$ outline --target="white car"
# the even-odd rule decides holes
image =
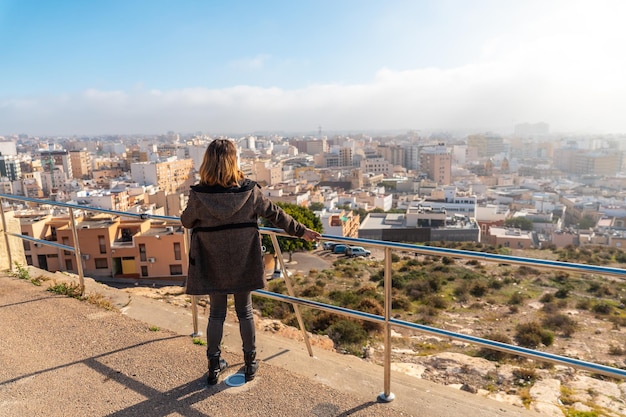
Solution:
[[[267,278],[269,280],[278,279],[283,277],[282,270],[278,269],[277,269],[272,273],[271,277]],[[288,270],[287,271],[287,276],[290,277],[292,276],[292,272]]]
[[[366,251],[363,247],[351,246],[353,247],[348,247],[346,250],[346,255],[350,257],[356,257],[361,256],[366,257],[370,256],[371,252],[367,250]]]

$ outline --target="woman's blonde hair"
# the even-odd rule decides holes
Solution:
[[[205,152],[203,160],[199,172],[201,185],[217,185],[228,188],[239,185],[239,181],[243,179],[244,175],[239,169],[237,161],[237,152],[236,147],[233,141],[226,139],[217,139],[210,143]]]

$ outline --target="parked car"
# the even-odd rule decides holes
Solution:
[[[340,244],[336,244],[333,249],[333,253],[338,254],[343,254],[347,251],[345,250],[349,247],[346,245]]]
[[[276,269],[272,274],[271,276],[267,278],[267,280],[271,280],[276,279],[283,278],[282,270],[280,269]],[[287,270],[287,276],[290,277],[294,274],[291,271]]]
[[[325,241],[324,243],[323,241],[323,249],[326,250],[333,250],[334,246],[338,244],[338,242],[329,241]]]
[[[355,246],[351,246],[346,249],[346,255],[350,257],[354,257],[361,256],[365,257],[370,256],[371,252],[368,250],[366,250],[362,247]]]

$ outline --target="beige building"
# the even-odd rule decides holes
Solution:
[[[116,216],[100,215],[76,219],[76,225],[79,245],[82,257],[84,275],[96,278],[120,278],[183,281],[187,273],[188,264],[184,249],[185,234],[179,224],[169,224],[163,221],[139,220],[124,220]],[[68,246],[75,246],[69,218],[32,214],[19,216],[22,234],[44,240]],[[59,271],[77,272],[75,253],[49,245],[24,241],[24,251],[27,263],[52,272]]]
[[[71,162],[72,171],[69,173],[73,179],[87,179],[92,177],[91,156],[89,152],[85,151],[70,151],[69,154]]]
[[[338,213],[324,213],[321,218],[323,229],[325,234],[347,237],[358,238],[358,233],[360,222],[360,216],[349,210],[343,210]]]
[[[489,227],[488,236],[483,240],[493,245],[500,245],[503,247],[515,249],[529,249],[537,246],[534,240],[532,232],[512,228],[500,227]]]
[[[420,170],[427,174],[428,178],[434,181],[439,185],[447,185],[451,183],[451,178],[452,156],[450,151],[442,144],[436,146],[423,148],[420,155]]]
[[[131,164],[131,176],[133,181],[143,185],[148,185],[152,184],[169,193],[180,192],[186,192],[195,180],[193,173],[193,159],[179,159],[171,158],[163,162],[140,162]]]
[[[269,160],[258,160],[253,163],[251,167],[252,171],[250,175],[250,179],[263,184],[270,186],[280,183],[282,180],[282,167],[279,165],[272,165]]]

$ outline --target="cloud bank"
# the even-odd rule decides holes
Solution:
[[[423,131],[471,129],[511,132],[516,123],[543,121],[550,124],[552,131],[571,132],[626,133],[626,76],[626,55],[622,53],[626,38],[626,28],[620,20],[626,12],[626,3],[572,2],[528,19],[528,23],[515,32],[492,36],[483,46],[481,54],[468,62],[448,68],[426,67],[403,71],[383,66],[366,83],[310,84],[291,89],[277,87],[267,88],[245,85],[214,89],[201,87],[164,90],[139,86],[129,91],[105,91],[94,89],[54,96],[10,97],[0,98],[0,134],[25,133],[35,135],[153,134],[168,131],[208,133],[270,131],[293,132],[316,132],[319,125],[326,131],[352,131],[414,129]],[[269,65],[269,55],[259,55],[230,64],[253,69]]]

